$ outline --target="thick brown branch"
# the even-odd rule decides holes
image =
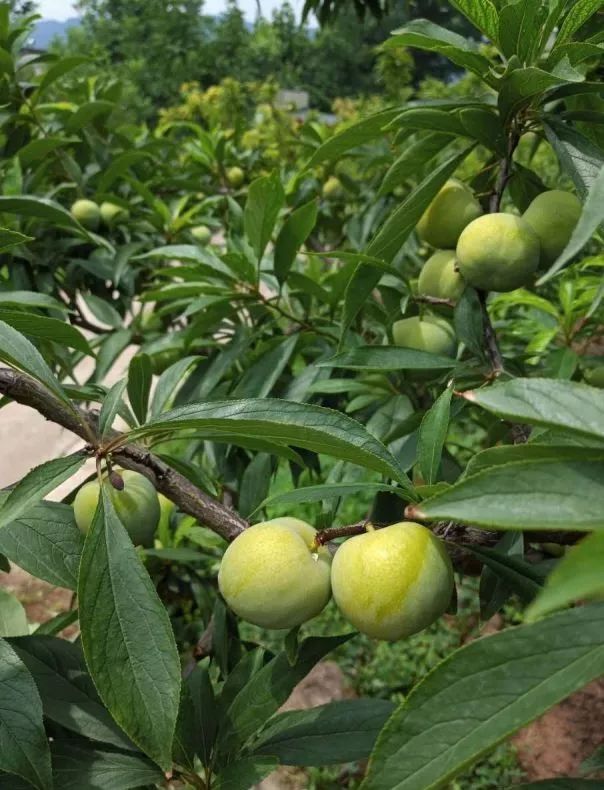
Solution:
[[[192,516],[227,540],[232,540],[249,525],[236,513],[208,495],[141,445],[127,443],[112,455],[114,462],[125,468],[142,473],[152,481],[158,491],[170,499],[184,512]],[[47,419],[65,428],[89,442],[90,436],[96,434],[96,417],[90,413],[80,410],[75,414],[52,397],[41,385],[22,373],[6,368],[0,368],[0,392],[17,402],[35,409]]]

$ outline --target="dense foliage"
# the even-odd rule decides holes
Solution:
[[[241,81],[231,78],[232,63],[204,73],[174,29],[174,71],[164,69],[161,2],[141,27],[126,27],[140,3],[82,2],[107,62],[100,69],[83,55],[24,52],[31,20],[14,18],[0,3],[1,171],[0,222],[0,392],[80,436],[82,449],[39,465],[0,496],[0,559],[75,594],[72,608],[31,632],[22,605],[3,590],[0,601],[0,787],[183,787],[247,790],[278,766],[346,766],[346,784],[368,790],[441,788],[472,770],[467,787],[494,786],[474,766],[516,730],[604,672],[604,394],[601,224],[604,218],[600,2],[455,0],[451,30],[411,14],[381,49],[407,75],[408,48],[450,59],[461,76],[452,86],[435,78],[386,106],[381,98],[339,103],[337,125],[297,118],[275,102],[274,65]],[[296,684],[331,651],[354,670],[361,696],[304,711],[278,711]],[[211,35],[249,35],[250,49],[286,19],[290,11],[248,32],[232,8]],[[501,632],[477,640],[470,613],[478,611],[482,621],[503,612]],[[85,469],[90,483],[58,503],[45,497]],[[126,103],[133,96],[158,119],[135,123]],[[184,27],[198,17],[199,3],[178,3]],[[64,627],[76,624],[80,638],[65,639]],[[121,68],[135,76],[130,86],[119,79]],[[330,767],[316,785],[330,787]],[[179,85],[160,82],[159,68]]]

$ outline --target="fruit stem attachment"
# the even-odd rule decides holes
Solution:
[[[316,549],[332,540],[342,537],[348,537],[362,534],[365,532],[372,531],[385,525],[373,523],[366,519],[357,523],[341,527],[335,527],[317,531],[315,538],[313,549]]]

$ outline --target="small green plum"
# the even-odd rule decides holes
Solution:
[[[594,387],[604,389],[604,365],[598,365],[584,371],[584,378],[587,383]]]
[[[403,522],[372,531],[347,539],[337,550],[332,565],[331,581],[334,599],[343,616],[359,631],[375,639],[393,641],[407,637],[426,628],[445,612],[451,600],[454,584],[452,564],[443,544],[430,530],[414,522]]]
[[[209,228],[205,225],[198,225],[191,228],[190,231],[191,235],[198,244],[205,246],[210,242],[211,238],[211,232]]]
[[[129,211],[118,205],[107,201],[101,202],[100,210],[100,214],[103,222],[106,226],[110,227],[118,223],[126,220],[129,216]]]
[[[94,201],[86,199],[79,199],[72,204],[71,209],[71,214],[81,225],[89,230],[96,230],[100,224],[101,214],[99,207]]]
[[[465,184],[457,179],[449,179],[437,194],[418,222],[417,231],[421,239],[437,249],[451,249],[455,247],[461,233],[467,225],[483,213],[480,204],[475,198],[470,188]]]
[[[456,256],[454,250],[437,250],[425,263],[420,273],[418,281],[418,295],[457,301],[466,287],[461,275],[456,267]]]
[[[156,490],[148,479],[135,471],[118,471],[125,485],[122,491],[110,486],[111,497],[117,514],[134,544],[148,548],[153,546],[154,537],[160,518],[160,506]],[[86,484],[79,489],[73,504],[75,520],[78,527],[83,533],[87,533],[91,526],[98,503],[100,492],[99,482],[95,480]]]
[[[439,317],[430,315],[423,318],[416,316],[399,320],[394,323],[392,329],[393,338],[395,345],[445,356],[454,354],[456,343],[455,333],[451,325],[445,320]]]
[[[236,188],[240,187],[243,183],[245,179],[245,175],[243,170],[239,166],[234,166],[229,168],[226,172],[226,178],[227,182],[231,187]]]
[[[330,599],[330,573],[331,557],[328,549],[314,545],[316,533],[312,526],[296,518],[281,517],[254,525],[245,530],[228,546],[223,557],[218,576],[219,589],[229,607],[242,619],[258,626],[270,629],[286,629],[299,625],[319,614]]]
[[[464,280],[471,286],[484,291],[506,292],[515,290],[528,284],[531,280],[539,264],[541,249],[539,239],[529,224],[522,218],[512,214],[502,213],[493,213],[478,218],[468,225],[462,233],[457,244],[456,252],[459,269]]]
[[[164,547],[169,544],[170,530],[170,524],[171,516],[176,507],[172,501],[162,494],[158,493],[158,498],[160,509],[160,516],[157,531],[158,537]]]
[[[523,215],[524,220],[530,225],[538,237],[541,245],[541,254],[540,265],[549,266],[555,261],[566,247],[579,220],[582,210],[582,205],[580,201],[574,194],[560,190],[551,190],[542,193],[533,200]]]
[[[341,181],[335,176],[330,176],[322,187],[322,196],[327,200],[334,201],[342,197],[344,190]]]

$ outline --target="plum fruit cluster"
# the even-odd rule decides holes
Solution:
[[[264,628],[281,629],[298,626],[320,613],[332,596],[345,619],[359,631],[373,638],[390,641],[398,640],[424,629],[444,613],[450,603],[454,583],[451,562],[442,543],[429,529],[412,522],[403,522],[352,537],[339,546],[333,559],[328,548],[318,544],[314,527],[296,518],[284,517],[257,524],[244,531],[229,545],[222,559],[218,580],[221,594],[231,609],[244,620]]]
[[[456,303],[467,285],[482,291],[510,292],[531,283],[538,269],[550,266],[566,247],[581,215],[581,203],[575,195],[559,190],[544,191],[532,201],[522,216],[501,212],[486,214],[468,186],[457,179],[449,179],[437,194],[418,222],[417,231],[420,239],[434,249],[422,267],[417,283],[417,292],[420,297],[452,304]],[[393,323],[393,341],[397,345],[437,354],[451,354],[456,346],[453,327],[444,319],[427,313],[419,317],[406,318]]]

